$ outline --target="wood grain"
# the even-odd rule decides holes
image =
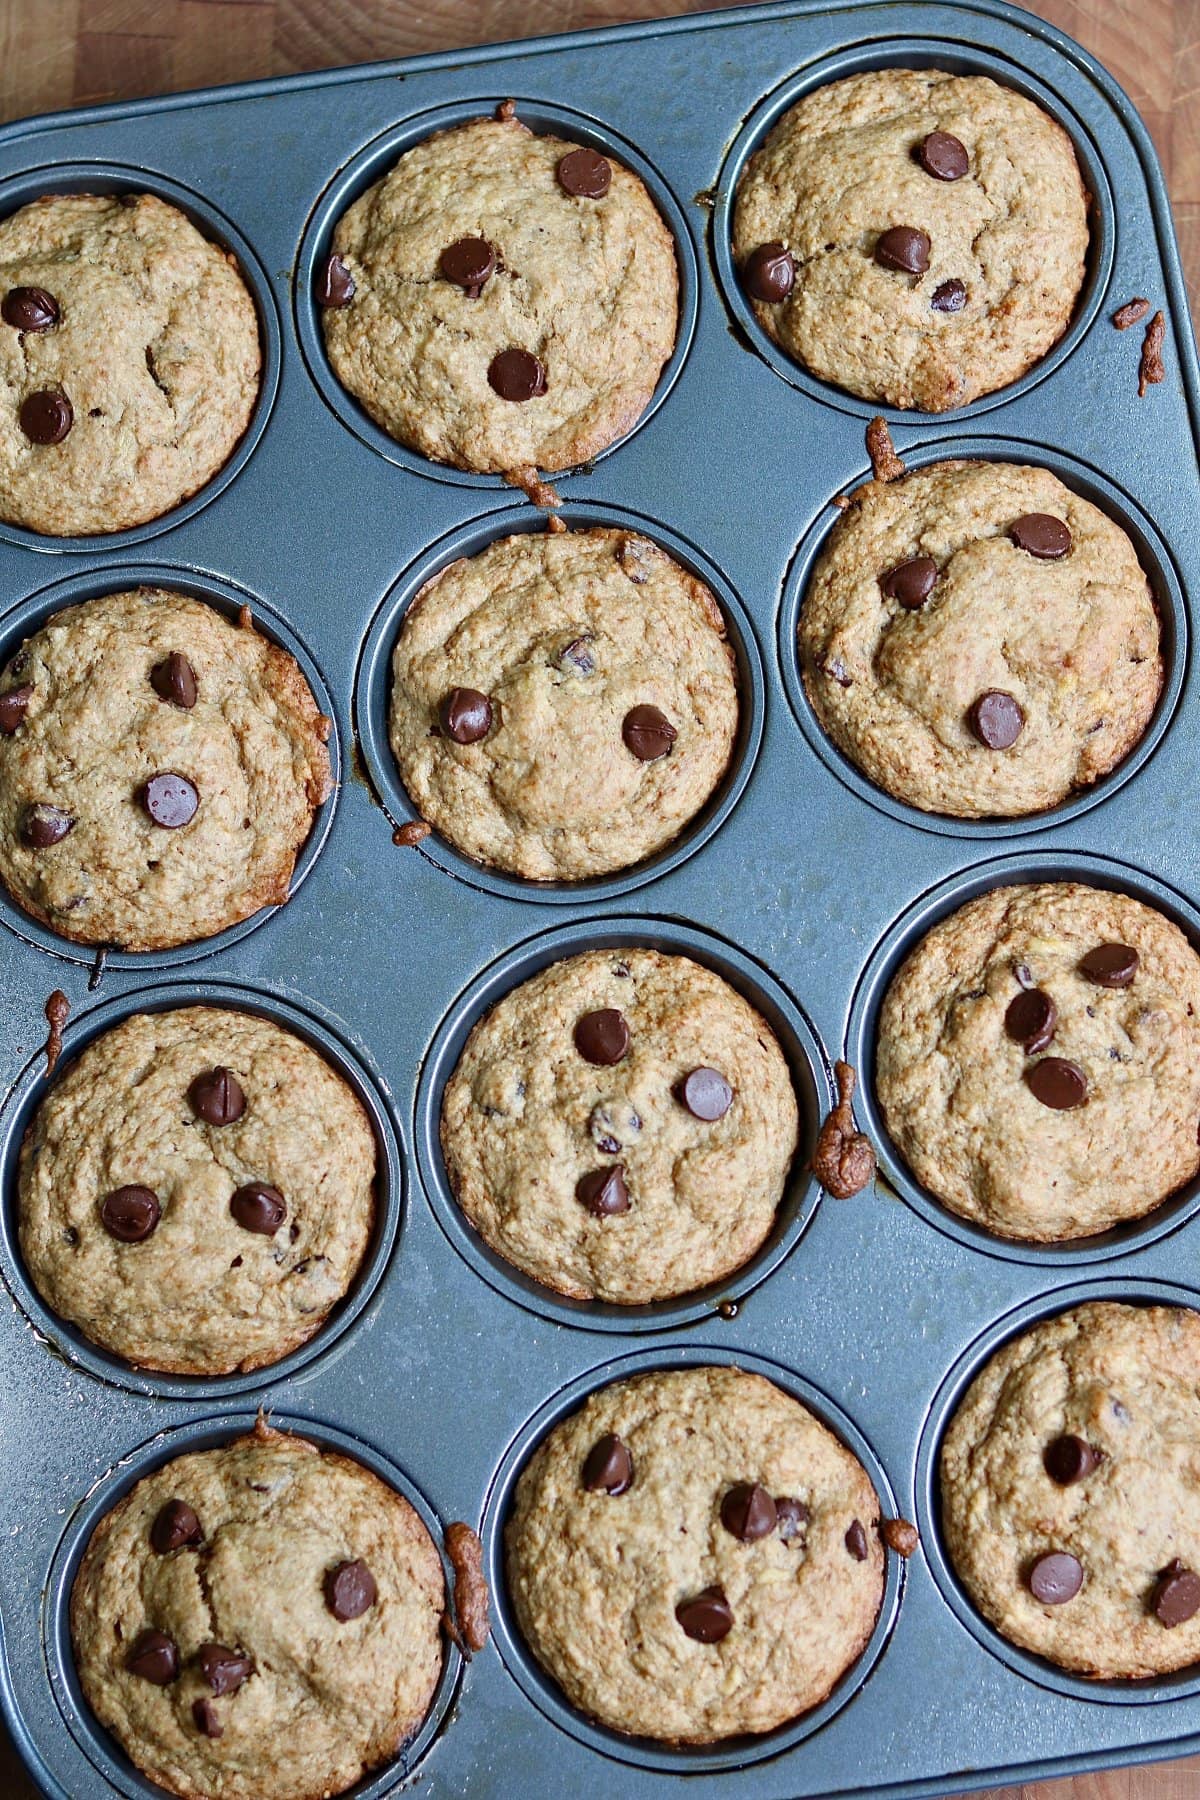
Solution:
[[[0,0],[0,120],[57,108],[519,37],[709,9],[720,0],[482,0]],[[1078,39],[1117,76],[1145,118],[1165,167],[1178,226],[1194,316],[1200,299],[1200,0],[1026,0],[1032,10]],[[1001,1789],[997,1800],[1200,1800],[1200,1758],[1174,1765]],[[10,1800],[34,1796],[6,1744],[0,1741],[0,1793]]]

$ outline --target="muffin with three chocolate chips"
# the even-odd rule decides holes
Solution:
[[[424,588],[409,609],[394,653],[390,735],[401,774],[418,813],[467,856],[536,879],[581,879],[635,864],[668,845],[709,800],[729,766],[739,718],[737,671],[720,610],[707,587],[648,539],[615,528],[511,536],[449,566]]]
[[[1034,101],[985,77],[953,75],[942,71],[883,68],[856,74],[811,91],[783,115],[745,167],[734,204],[733,251],[756,316],[771,338],[815,375],[863,398],[936,413],[955,408],[1014,381],[1050,350],[1070,323],[1084,279],[1089,205],[1071,139]]]
[[[0,519],[43,533],[62,536],[114,532],[155,519],[198,490],[225,464],[247,428],[259,391],[261,355],[257,310],[232,255],[206,239],[178,209],[153,195],[46,195],[0,222]]]

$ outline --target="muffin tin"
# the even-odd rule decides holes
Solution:
[[[1200,1747],[1200,1678],[1089,1685],[1006,1645],[972,1610],[941,1553],[936,1446],[954,1401],[992,1347],[1031,1319],[1092,1296],[1200,1304],[1195,1184],[1146,1222],[1066,1249],[1008,1246],[969,1229],[915,1187],[887,1145],[870,1088],[876,1005],[903,949],[927,923],[991,882],[1077,876],[1144,894],[1200,944],[1200,838],[1188,822],[1200,755],[1186,596],[1199,580],[1196,356],[1162,178],[1144,127],[1108,75],[1055,29],[994,1],[948,4],[893,5],[773,5],[62,115],[0,131],[0,215],[51,189],[153,190],[237,253],[260,309],[266,378],[253,425],[227,470],[172,515],[106,539],[52,540],[0,525],[0,661],[52,606],[150,579],[253,614],[300,658],[334,725],[340,788],[320,813],[291,904],[213,940],[161,955],[96,954],[62,942],[0,901],[2,1229],[0,1568],[0,1702],[37,1784],[56,1800],[157,1796],[80,1703],[64,1618],[69,1581],[96,1517],[151,1465],[237,1431],[260,1400],[277,1420],[349,1448],[406,1490],[431,1525],[461,1517],[480,1524],[493,1592],[494,1642],[467,1667],[451,1649],[431,1719],[402,1757],[355,1792],[489,1796],[570,1792],[585,1800],[688,1791],[723,1796],[928,1795],[1181,1753]],[[539,517],[501,481],[433,466],[381,436],[329,375],[310,283],[336,214],[407,144],[513,95],[524,120],[608,150],[641,172],[678,239],[683,301],[679,345],[648,413],[623,442],[558,482],[569,523],[629,522],[712,582],[730,621],[747,705],[731,775],[685,836],[646,866],[592,883],[538,887],[474,867],[436,839],[398,849],[391,831],[411,815],[386,745],[387,658],[406,603],[443,561]],[[1169,682],[1147,739],[1098,789],[1040,817],[991,825],[933,818],[888,800],[847,766],[816,727],[798,679],[793,628],[805,577],[836,514],[830,502],[869,473],[862,432],[874,408],[809,377],[767,344],[738,292],[726,242],[732,188],[749,150],[798,93],[863,67],[912,63],[992,74],[1035,97],[1072,134],[1094,198],[1092,258],[1078,316],[1059,347],[1015,385],[952,415],[889,414],[898,450],[911,464],[959,454],[1043,462],[1132,528],[1163,611]],[[573,1714],[524,1649],[504,1592],[501,1525],[517,1472],[536,1437],[595,1384],[635,1369],[712,1359],[761,1369],[810,1403],[865,1459],[885,1503],[920,1525],[924,1549],[907,1565],[890,1556],[886,1599],[869,1651],[817,1712],[771,1736],[689,1752],[621,1737]],[[881,1149],[878,1185],[849,1203],[830,1200],[798,1172],[766,1249],[720,1290],[629,1313],[562,1302],[489,1257],[449,1200],[436,1139],[437,1097],[465,1033],[489,998],[551,958],[590,945],[636,940],[705,959],[766,1008],[792,1061],[811,1143],[842,1049],[865,1076],[859,1115]],[[255,1377],[197,1381],[135,1372],[84,1344],[40,1305],[18,1260],[13,1217],[15,1151],[43,1088],[43,1004],[56,986],[72,1001],[64,1057],[127,1012],[209,999],[277,1016],[331,1057],[368,1103],[386,1171],[379,1229],[358,1285],[309,1346]],[[1138,293],[1167,312],[1166,382],[1136,398],[1141,328],[1116,333],[1110,313]]]

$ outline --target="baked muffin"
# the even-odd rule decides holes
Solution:
[[[258,395],[261,359],[258,313],[232,255],[207,240],[179,210],[153,195],[54,194],[42,197],[0,222],[0,518],[38,532],[60,536],[108,533],[154,520],[197,491],[224,465],[246,430]]]
[[[475,1026],[442,1098],[441,1141],[451,1188],[468,1219],[492,1249],[537,1281],[567,1296],[631,1305],[670,1298],[710,1284],[739,1269],[772,1231],[798,1140],[798,1108],[787,1063],[770,1027],[747,1001],[715,973],[687,958],[638,947],[586,952],[552,965],[508,993]]]
[[[557,471],[589,459],[632,428],[650,400],[677,338],[678,278],[673,238],[640,179],[613,159],[526,128],[515,116],[478,120],[434,135],[405,153],[387,175],[361,196],[338,222],[317,290],[333,372],[379,425],[400,442],[432,459],[475,471]]]
[[[177,1373],[213,1375],[269,1365],[312,1337],[353,1282],[369,1242],[375,1211],[376,1143],[369,1119],[349,1085],[306,1043],[265,1018],[224,1008],[197,1006],[132,1016],[94,1040],[49,1089],[28,1131],[21,1150],[18,1205],[21,1251],[30,1276],[46,1304],[95,1343],[136,1365]]]
[[[1065,882],[996,888],[938,922],[908,956],[889,988],[879,1018],[875,1083],[891,1137],[918,1180],[953,1211],[1001,1237],[1033,1241],[1069,1240],[1095,1234],[1153,1211],[1200,1169],[1200,958],[1178,927],[1148,905],[1119,892]]]
[[[1154,1677],[1200,1661],[1200,1316],[1186,1308],[1093,1302],[1041,1322],[996,1352],[973,1382],[947,1430],[941,1454],[942,1524],[951,1561],[975,1605],[1008,1640],[1078,1674],[1109,1679]]]
[[[141,1771],[160,1786],[186,1800],[316,1800],[341,1793],[394,1755],[425,1718],[439,1677],[444,1583],[440,1557],[424,1525],[408,1501],[358,1462],[260,1422],[253,1433],[216,1448],[179,1456],[143,1479],[97,1525],[72,1588],[71,1631],[77,1670],[87,1703]]]
[[[821,1702],[865,1647],[880,1608],[884,1577],[878,1498],[861,1463],[800,1403],[758,1375],[715,1366],[647,1373],[600,1389],[542,1441],[520,1477],[506,1536],[506,1573],[518,1625],[539,1661],[577,1709],[615,1730],[674,1743],[701,1744],[776,1728]]]
[[[1016,380],[1059,340],[1071,320],[1085,275],[1089,203],[1071,140],[1032,100],[985,77],[885,67],[850,76],[809,92],[780,119],[746,167],[736,195],[732,249],[756,316],[771,338],[815,375],[863,398],[936,413],[959,406]]]
[[[329,729],[294,658],[247,625],[234,624],[215,608],[171,591],[140,589],[83,602],[54,615],[20,646],[0,678],[0,878],[23,910],[72,941],[148,951],[204,938],[287,898],[297,850],[309,834],[315,810],[330,794]]]
[[[871,780],[909,805],[958,817],[1018,816],[1053,807],[1109,772],[1140,741],[1164,685],[1159,622],[1152,593],[1132,543],[1117,523],[1043,469],[990,462],[947,462],[925,466],[895,482],[872,482],[860,489],[833,531],[810,580],[800,619],[799,647],[806,692],[825,731]]]
[[[390,740],[406,787],[419,814],[469,857],[534,879],[579,879],[630,866],[668,845],[711,797],[728,767],[738,724],[737,672],[720,611],[706,586],[643,536],[604,528],[509,537],[449,566],[422,590],[406,615],[393,658]]]

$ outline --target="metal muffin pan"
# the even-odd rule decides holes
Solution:
[[[493,1798],[568,1791],[588,1800],[687,1792],[758,1800],[925,1795],[1184,1753],[1200,1747],[1196,1672],[1159,1683],[1083,1684],[1005,1646],[967,1603],[941,1553],[935,1454],[951,1403],[992,1343],[1087,1292],[1200,1304],[1194,1191],[1109,1241],[1053,1250],[1004,1245],[961,1228],[897,1166],[870,1090],[871,1023],[888,970],[920,924],[993,880],[1087,876],[1147,894],[1200,941],[1200,841],[1186,804],[1200,773],[1188,598],[1200,590],[1195,449],[1200,382],[1164,185],[1144,127],[1107,74],[1056,30],[994,0],[808,6],[804,0],[30,120],[0,131],[0,212],[55,187],[143,188],[177,201],[240,258],[259,306],[266,377],[252,428],[226,471],[170,516],[113,537],[59,541],[0,527],[0,654],[56,603],[154,578],[253,613],[301,658],[334,721],[344,783],[320,816],[290,905],[182,952],[92,958],[0,904],[0,1176],[3,1180],[0,1459],[0,1705],[41,1792],[60,1800],[156,1796],[80,1706],[63,1623],[71,1570],[98,1512],[151,1461],[242,1428],[254,1407],[355,1451],[415,1494],[437,1519],[480,1523],[495,1596],[496,1642],[463,1670],[451,1652],[436,1713],[406,1754],[360,1791]],[[1026,822],[958,825],[893,804],[855,776],[819,734],[797,678],[793,625],[805,574],[835,516],[830,501],[864,478],[866,405],[811,379],[767,346],[735,288],[726,241],[732,183],[756,140],[798,92],[854,69],[913,60],[990,73],[1039,98],[1071,131],[1095,199],[1093,261],[1077,319],[1050,357],[1011,387],[952,415],[890,414],[902,456],[1011,456],[1049,465],[1132,528],[1162,607],[1171,679],[1148,738],[1095,792]],[[747,716],[730,780],[690,831],[645,867],[573,889],[536,886],[473,867],[436,839],[401,850],[391,833],[410,813],[386,747],[386,668],[405,605],[447,559],[538,518],[503,482],[439,468],[385,440],[329,379],[310,275],[340,207],[429,129],[512,98],[526,120],[608,148],[644,173],[680,245],[683,317],[677,352],[643,421],[593,465],[556,478],[572,523],[629,521],[712,580],[742,665]],[[822,1709],[771,1737],[691,1753],[622,1739],[572,1714],[519,1641],[503,1587],[502,1523],[516,1473],[535,1438],[597,1382],[624,1371],[711,1358],[769,1366],[865,1455],[885,1502],[920,1524],[925,1549],[890,1578],[877,1638]],[[868,1077],[860,1114],[878,1140],[883,1175],[873,1193],[834,1203],[797,1178],[771,1245],[738,1277],[681,1304],[629,1314],[572,1307],[494,1263],[452,1207],[437,1146],[436,1095],[478,1009],[550,955],[614,941],[658,942],[708,960],[767,1009],[794,1064],[810,1133],[843,1049]],[[277,1015],[327,1051],[367,1099],[388,1165],[379,1233],[359,1285],[308,1347],[256,1376],[202,1383],[135,1372],[91,1350],[40,1309],[14,1245],[12,1181],[21,1135],[42,1092],[43,1005],[54,986],[70,995],[68,1053],[127,1011],[204,997]],[[1136,400],[1139,331],[1115,333],[1107,317],[1136,293],[1167,312],[1167,382]]]

